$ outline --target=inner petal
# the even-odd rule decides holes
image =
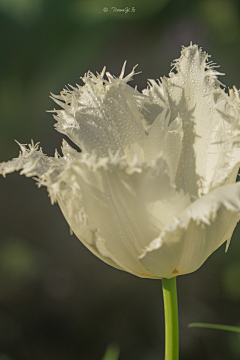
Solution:
[[[55,125],[57,130],[65,134],[85,152],[91,154],[93,150],[97,155],[102,157],[107,156],[110,150],[114,155],[120,149],[120,155],[126,155],[129,162],[136,153],[140,161],[143,157],[143,141],[146,135],[142,123],[142,116],[139,111],[140,104],[144,96],[136,90],[126,84],[134,73],[134,69],[126,78],[114,78],[107,73],[109,81],[103,79],[104,71],[100,75],[94,76],[91,72],[84,76],[83,80],[86,85],[69,90],[63,90],[60,96],[54,96],[55,101],[65,110],[56,110],[57,114],[53,117],[59,122]],[[58,100],[64,100],[65,104]],[[68,121],[68,126],[65,125]]]

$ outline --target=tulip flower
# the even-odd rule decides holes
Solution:
[[[39,185],[46,185],[53,204],[56,200],[72,230],[84,245],[106,263],[141,277],[154,278],[169,278],[195,271],[203,264],[210,254],[226,241],[229,242],[239,218],[240,204],[240,183],[235,183],[240,161],[239,136],[239,94],[235,88],[226,93],[217,78],[220,73],[215,70],[213,62],[208,62],[208,55],[195,45],[183,48],[180,59],[176,60],[168,78],[164,77],[159,81],[149,80],[149,86],[141,93],[126,84],[134,74],[134,70],[124,78],[124,66],[118,79],[106,72],[108,80],[104,79],[105,69],[96,76],[89,72],[82,78],[85,85],[64,89],[59,96],[51,96],[63,110],[55,110],[56,129],[70,138],[82,151],[76,151],[63,139],[62,156],[48,157],[32,143],[28,149],[22,144],[19,157],[1,165],[0,169],[2,176],[17,169],[27,176],[35,176]]]
[[[126,84],[133,78],[135,67],[130,74],[124,77],[125,63],[118,79],[104,70],[99,74],[87,73],[82,79],[84,86],[69,86],[58,95],[52,95],[52,99],[62,108],[54,110],[55,128],[74,142],[79,150],[75,150],[63,139],[61,156],[56,152],[55,157],[47,157],[37,145],[20,145],[21,151],[19,157],[0,165],[0,173],[4,176],[8,173],[21,170],[20,174],[35,178],[39,186],[46,186],[52,202],[57,202],[73,232],[90,251],[109,265],[143,278],[159,278],[168,279],[197,270],[216,249],[226,242],[228,247],[233,232],[240,217],[240,183],[235,183],[240,163],[240,104],[239,93],[235,87],[227,93],[217,76],[221,74],[206,52],[192,44],[182,50],[180,58],[174,61],[169,77],[164,77],[159,80],[149,80],[148,86],[142,93]]]

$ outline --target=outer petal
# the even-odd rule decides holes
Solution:
[[[225,110],[219,110],[220,117],[221,115],[229,125],[228,130],[229,131],[225,131],[224,138],[220,144],[216,144],[217,146],[221,145],[221,149],[219,154],[219,158],[211,184],[210,189],[226,184],[230,184],[235,182],[240,165],[240,99],[239,92],[235,87],[229,91],[229,97],[225,94],[226,101],[228,105]]]
[[[66,167],[56,180],[59,185],[55,188],[62,189],[55,195],[62,211],[73,231],[82,242],[96,255],[109,264],[141,277],[155,278],[156,276],[146,269],[138,259],[143,250],[171,221],[190,204],[190,198],[182,193],[178,194],[170,182],[170,177],[167,164],[161,157],[149,164],[138,165],[136,161],[129,165],[121,158],[112,155],[108,158],[101,158],[97,160],[94,156],[87,157],[80,154],[75,154],[75,159],[68,161]],[[72,150],[64,144],[63,151],[66,157],[71,155]],[[49,183],[50,173],[45,178]],[[65,190],[61,184],[65,184]]]
[[[102,260],[106,262],[105,257],[100,254],[94,243],[93,239],[99,230],[88,227],[88,222],[86,212],[85,214],[82,198],[82,194],[78,184],[76,183],[74,175],[68,173],[68,182],[63,181],[64,175],[69,163],[79,157],[84,160],[84,156],[73,149],[63,140],[64,146],[63,151],[64,157],[60,157],[57,153],[54,158],[48,157],[43,153],[41,147],[38,151],[38,144],[34,145],[33,142],[29,145],[29,149],[24,145],[19,144],[21,149],[19,157],[0,164],[0,172],[4,177],[9,173],[21,170],[20,174],[23,174],[27,177],[36,176],[35,180],[37,180],[39,187],[43,185],[47,187],[51,200],[52,204],[58,200],[60,206],[67,220],[71,217],[71,222],[69,221],[73,227],[78,229],[78,233],[81,234],[81,240],[86,247]],[[119,269],[124,270],[110,259],[107,259],[109,264]]]
[[[221,151],[221,141],[229,126],[227,122],[222,118],[216,108],[226,109],[226,99],[224,91],[220,87],[220,83],[217,79],[217,75],[222,75],[214,69],[212,62],[208,62],[209,56],[195,45],[183,49],[179,60],[175,61],[177,74],[171,73],[170,77],[167,81],[172,107],[175,111],[178,111],[183,119],[183,130],[184,134],[182,151],[177,174],[177,186],[182,187],[194,195],[201,195],[201,193],[207,193]],[[213,142],[220,142],[218,145],[212,146]]]
[[[176,118],[178,114],[182,120],[183,138],[176,176],[177,189],[183,188],[185,192],[195,196],[199,196],[204,193],[207,193],[217,168],[222,160],[222,155],[229,147],[226,146],[227,132],[232,128],[226,116],[222,116],[223,111],[229,115],[230,109],[228,96],[220,86],[221,84],[217,79],[217,75],[222,75],[214,69],[214,64],[208,61],[209,56],[195,45],[183,48],[180,59],[175,61],[173,70],[169,73],[169,78],[162,78],[158,85],[151,80],[151,85],[148,89],[143,91],[155,105],[155,107],[150,108],[150,112],[157,114],[156,106],[159,105],[159,112],[164,113],[168,108],[169,124],[171,124]]]
[[[28,177],[36,176],[39,178],[51,168],[56,164],[60,169],[62,165],[57,153],[56,153],[54,158],[49,157],[42,152],[42,148],[38,149],[39,148],[38,143],[34,145],[33,140],[28,149],[25,145],[18,143],[21,149],[21,151],[18,158],[15,158],[7,162],[0,163],[0,175],[1,173],[5,178],[6,174],[21,170],[21,174],[23,174]]]
[[[118,153],[105,158],[97,158],[96,154],[89,155],[77,152],[68,145],[66,141],[63,141],[63,158],[57,154],[54,158],[47,157],[37,145],[29,145],[29,149],[22,145],[19,157],[8,162],[0,164],[0,173],[4,176],[8,173],[21,170],[20,174],[24,174],[28,177],[35,176],[39,186],[43,185],[47,187],[52,203],[57,201],[72,230],[86,247],[102,260],[110,265],[141,277],[156,278],[156,276],[146,269],[138,259],[144,248],[185,208],[189,205],[190,199],[182,193],[178,194],[171,184],[168,166],[164,159],[160,156],[151,163],[138,164],[136,157],[131,164],[126,162],[125,157],[119,157]]]
[[[166,228],[145,250],[141,256],[141,263],[152,272],[155,276],[170,278],[178,275],[190,273],[198,269],[213,252],[227,240],[230,240],[235,227],[240,218],[240,183],[220,187],[192,203],[178,218],[178,222],[176,224]]]

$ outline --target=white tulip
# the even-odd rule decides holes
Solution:
[[[235,183],[240,163],[240,102],[238,90],[234,88],[227,94],[217,78],[220,73],[215,70],[213,62],[208,62],[209,56],[194,44],[182,50],[180,59],[176,60],[168,78],[164,77],[159,81],[149,80],[149,86],[141,93],[126,84],[134,74],[134,70],[124,78],[124,66],[118,79],[106,72],[108,80],[104,79],[105,69],[95,76],[90,71],[82,78],[84,85],[64,89],[58,96],[52,95],[53,100],[64,109],[55,111],[56,129],[70,138],[82,151],[75,151],[64,139],[62,146],[63,156],[47,157],[37,145],[22,146],[19,157],[0,165],[0,172],[3,176],[18,169],[28,177],[37,177],[38,186],[45,185],[53,203],[57,202],[73,232],[90,251],[109,265],[140,277],[153,278],[168,278],[196,271],[214,251],[225,242],[229,243],[234,229],[240,218],[240,183]]]

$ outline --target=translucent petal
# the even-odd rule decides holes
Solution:
[[[229,123],[219,112],[229,112],[229,98],[221,88],[216,76],[221,74],[214,69],[214,64],[208,61],[209,56],[195,45],[183,48],[180,59],[175,61],[173,70],[169,73],[169,78],[163,78],[158,84],[151,80],[149,88],[142,92],[151,99],[154,104],[159,106],[159,111],[168,115],[170,125],[179,116],[182,121],[182,130],[183,136],[181,148],[181,152],[176,173],[176,182],[178,189],[182,188],[186,192],[194,196],[199,196],[204,193],[207,193],[215,172],[217,164],[221,162],[221,154],[227,150],[224,144],[227,132],[231,127]],[[154,108],[155,115],[157,113],[156,107]],[[170,143],[174,144],[174,140]],[[152,109],[150,106],[150,113]]]
[[[129,81],[134,74],[134,69],[129,75],[124,78],[122,71],[120,78],[114,78],[107,72],[108,81],[103,78],[104,71],[96,76],[89,72],[82,79],[85,85],[83,86],[72,87],[72,90],[66,89],[62,91],[60,96],[53,95],[53,99],[65,110],[56,110],[57,115],[53,117],[58,121],[55,125],[56,129],[67,136],[86,153],[91,154],[94,148],[95,153],[101,157],[108,156],[108,151],[115,153],[120,149],[120,155],[126,155],[130,162],[135,153],[139,159],[143,158],[143,141],[146,136],[143,125],[142,116],[139,111],[143,97],[138,91],[127,85],[127,81]]]
[[[95,245],[95,241],[98,236],[98,229],[89,228],[88,223],[87,216],[84,210],[82,195],[79,185],[77,183],[73,173],[69,169],[69,164],[77,159],[81,159],[83,163],[85,160],[85,156],[73,149],[68,145],[66,141],[63,141],[63,151],[64,157],[60,157],[57,153],[54,159],[43,154],[42,149],[38,150],[38,144],[34,145],[33,142],[28,148],[24,145],[19,144],[21,149],[19,157],[5,163],[6,162],[0,163],[0,173],[4,176],[9,173],[21,170],[20,174],[23,174],[28,177],[34,176],[39,186],[46,186],[50,196],[52,204],[57,201],[59,204],[66,219],[71,219],[70,224],[76,232],[85,246],[93,253],[106,263],[105,257],[101,255]],[[120,267],[109,258],[107,261],[108,264],[122,270]]]
[[[42,175],[48,171],[48,169],[57,164],[61,168],[61,161],[57,155],[53,158],[48,157],[43,153],[41,148],[39,149],[39,143],[34,145],[33,140],[28,149],[25,145],[18,143],[21,149],[20,153],[18,158],[15,158],[7,162],[0,163],[0,175],[1,173],[5,178],[6,174],[21,170],[20,174],[23,174],[28,177],[36,176],[40,178]]]
[[[231,90],[229,90],[229,96],[225,95],[226,100],[227,104],[225,110],[219,110],[220,115],[225,121],[228,125],[224,132],[224,136],[222,136],[222,141],[220,142],[220,150],[218,154],[218,160],[210,187],[212,189],[225,184],[230,184],[235,182],[240,165],[240,103],[239,92],[235,87]],[[219,146],[219,144],[215,145]]]
[[[228,185],[216,189],[192,203],[178,218],[176,224],[167,227],[145,250],[141,256],[141,263],[149,269],[154,275],[162,277],[170,278],[174,276],[193,272],[199,268],[214,251],[226,241],[230,239],[236,225],[240,218],[240,183]]]
[[[144,247],[148,245],[181,211],[189,205],[190,200],[186,195],[177,193],[171,183],[167,164],[160,156],[150,164],[145,163],[140,164],[136,161],[129,164],[121,157],[113,156],[109,158],[97,159],[93,156],[88,157],[78,154],[75,160],[69,161],[63,172],[59,175],[58,183],[64,183],[69,188],[68,192],[61,190],[57,196],[58,203],[72,230],[83,243],[92,251],[92,248],[97,249],[106,262],[113,266],[120,268],[140,277],[156,277],[139,262],[138,258]],[[83,212],[86,225],[84,232],[80,226]]]
[[[177,170],[182,147],[182,139],[183,135],[182,130],[182,121],[178,116],[169,126],[169,117],[167,117],[164,111],[155,119],[149,131],[149,133],[144,143],[145,156],[145,160],[148,161],[153,160],[156,156],[162,152],[164,155],[164,157],[168,163],[171,170],[173,182],[175,180]]]

